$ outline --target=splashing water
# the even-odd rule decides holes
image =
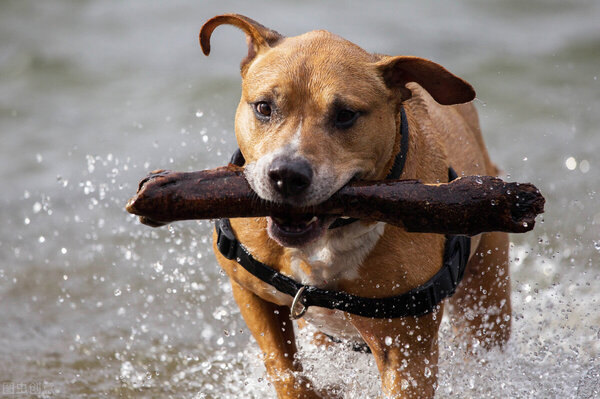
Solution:
[[[202,20],[223,11],[218,3],[132,1],[125,3],[56,1],[50,2],[4,1],[0,15],[0,127],[1,169],[4,188],[0,199],[3,228],[0,233],[0,386],[7,392],[28,387],[32,397],[84,397],[275,398],[255,342],[240,317],[226,277],[218,270],[211,247],[212,224],[208,222],[184,222],[155,230],[141,225],[122,208],[142,177],[151,169],[199,170],[224,164],[236,147],[232,120],[239,97],[239,63],[247,48],[239,31],[223,29],[215,33],[213,56],[204,59],[196,46],[197,32]],[[597,154],[600,126],[597,69],[598,61],[597,22],[600,18],[600,3],[582,0],[536,4],[451,3],[436,5],[376,0],[364,9],[359,1],[343,9],[329,3],[267,2],[233,2],[234,10],[255,17],[268,6],[260,22],[290,35],[315,28],[327,28],[375,52],[415,54],[435,59],[474,84],[485,107],[478,107],[490,154],[509,180],[535,182],[547,198],[547,212],[531,234],[512,237],[513,335],[505,349],[470,354],[446,317],[441,325],[438,398],[599,398],[600,317],[599,228]],[[318,387],[327,387],[346,398],[375,398],[379,393],[379,377],[372,357],[337,345],[324,349],[312,344],[310,328],[299,331],[299,355],[306,373]],[[399,24],[398,15],[410,15],[413,24]]]

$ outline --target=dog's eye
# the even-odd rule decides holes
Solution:
[[[257,115],[262,118],[268,118],[271,116],[272,112],[271,106],[266,102],[262,101],[254,104],[254,108]]]
[[[349,128],[354,124],[359,115],[359,112],[354,111],[347,109],[343,109],[338,112],[335,119],[335,123],[336,127],[344,129]]]

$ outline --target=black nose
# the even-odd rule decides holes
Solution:
[[[277,158],[272,163],[269,169],[268,174],[271,186],[284,197],[288,197],[297,196],[305,192],[310,185],[312,180],[313,172],[311,166],[306,160],[298,159]]]

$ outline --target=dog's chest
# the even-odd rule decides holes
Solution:
[[[289,249],[292,278],[304,284],[318,287],[335,289],[337,284],[341,280],[354,280],[359,278],[358,270],[367,256],[372,250],[383,233],[385,224],[381,223],[365,226],[358,222],[353,225],[347,226],[339,231],[331,231],[315,243],[300,249]]]
[[[384,231],[384,223],[379,223],[368,226],[358,223],[354,225],[346,226],[343,230],[331,232],[308,248],[290,250],[291,277],[302,284],[335,290],[339,281],[359,280],[359,269],[367,256],[373,249]],[[324,333],[341,338],[353,339],[360,338],[359,334],[344,316],[344,312],[316,307],[310,307],[304,317],[306,321],[314,325]]]

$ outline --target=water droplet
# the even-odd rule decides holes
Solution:
[[[497,204],[497,200],[492,199],[490,202],[492,206],[498,205]]]
[[[393,340],[390,336],[386,336],[385,339],[385,343],[387,346],[391,346],[393,342]]]
[[[570,157],[566,159],[565,164],[568,170],[574,170],[577,166],[577,162],[575,158],[574,157]]]
[[[429,367],[425,367],[424,371],[424,375],[426,378],[430,378],[432,374],[431,369]]]
[[[524,157],[523,160],[523,161],[527,161],[528,159],[528,157]]]
[[[158,273],[160,273],[163,269],[163,264],[162,266],[161,262],[156,262],[153,266],[154,270]]]
[[[404,379],[401,382],[401,390],[405,390],[408,389],[409,385],[409,384],[408,380]]]
[[[522,223],[523,227],[527,228],[528,227],[528,223],[526,222],[524,222]]]
[[[593,241],[594,247],[597,251],[600,251],[600,241]]]
[[[43,162],[43,156],[39,153],[37,153],[36,156],[36,161],[39,163]]]
[[[482,184],[483,182],[482,178],[480,177],[482,176],[476,176],[475,181],[478,184]]]
[[[198,110],[199,111],[196,111],[195,115],[197,118],[201,118],[204,114],[202,111]]]
[[[119,290],[118,288],[114,290],[114,296],[118,296],[117,297],[121,295],[121,293],[122,293],[120,289]]]
[[[40,236],[38,239],[39,244],[40,243],[44,243],[45,242],[45,238],[44,236]]]
[[[62,248],[61,249],[61,254],[63,254],[63,255],[67,253],[67,249],[64,247]]]
[[[580,163],[579,167],[581,172],[584,173],[590,172],[589,171],[590,169],[590,165],[588,161],[586,160],[582,160]]]
[[[87,163],[88,163],[87,167],[88,171],[90,174],[94,172],[95,168],[95,159],[90,155],[88,155],[87,158]]]
[[[33,206],[33,212],[35,213],[39,213],[42,209],[42,204],[39,202],[35,202]]]

